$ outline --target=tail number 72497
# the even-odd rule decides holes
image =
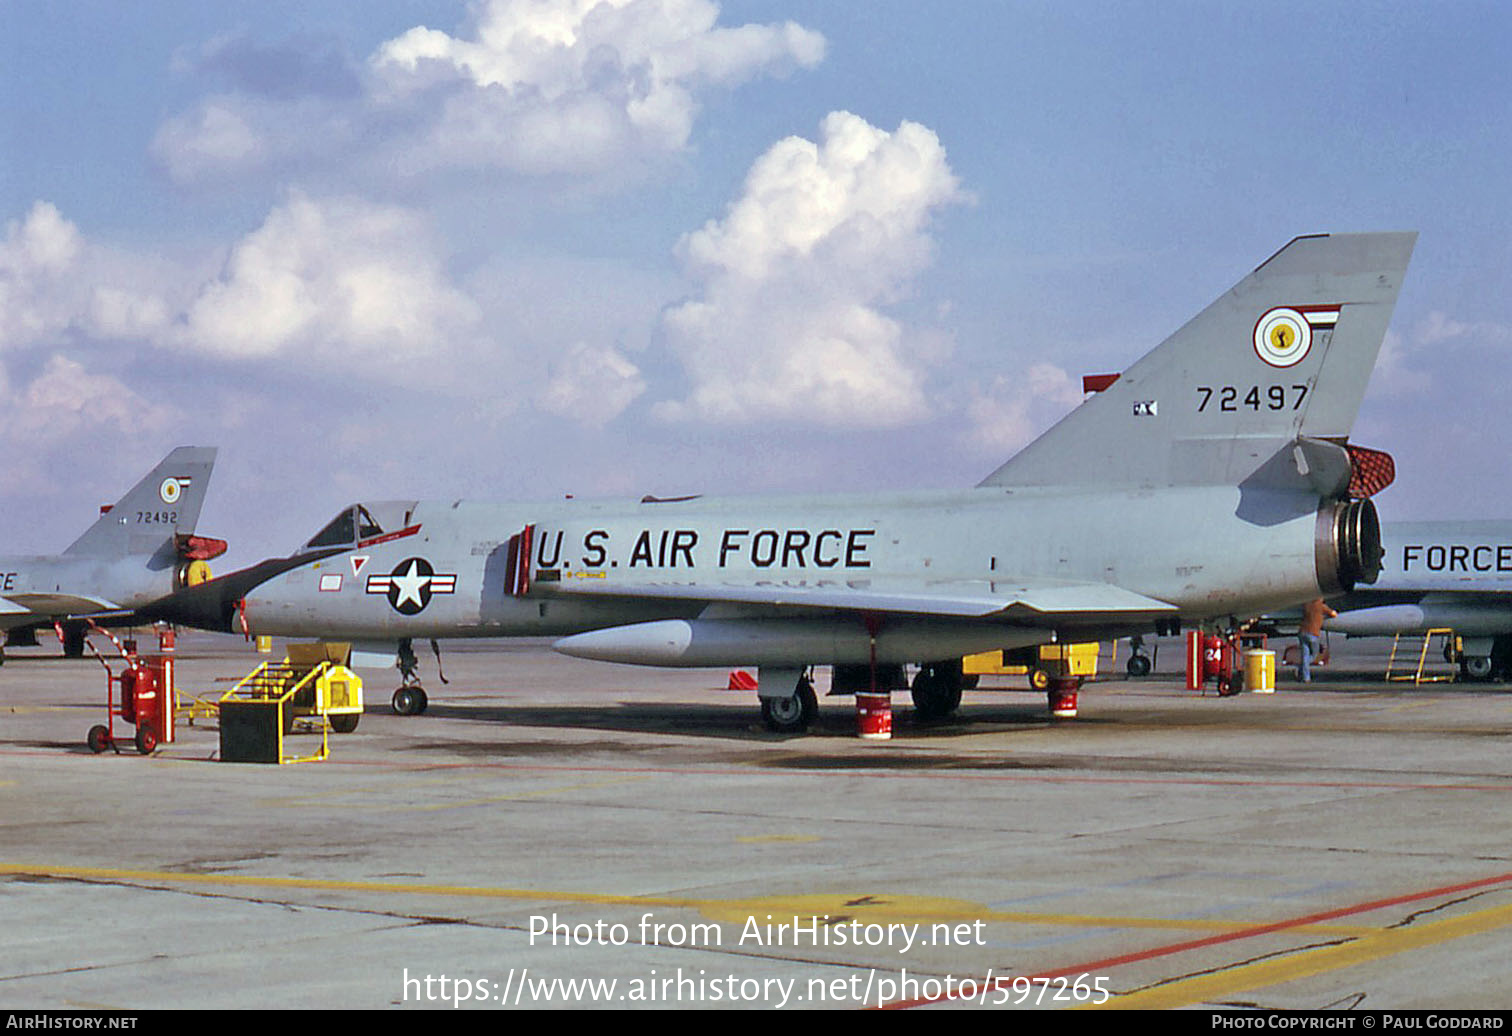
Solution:
[[[1289,409],[1295,411],[1300,409],[1309,389],[1309,384],[1302,383],[1289,386],[1278,384],[1266,386],[1197,386],[1201,398],[1196,409],[1198,413],[1208,412],[1211,403],[1212,412],[1236,412],[1242,409],[1257,411],[1264,409],[1275,411]]]

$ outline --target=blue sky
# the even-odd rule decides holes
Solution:
[[[0,0],[0,493],[0,532],[11,551],[54,551],[173,444],[223,448],[202,530],[232,540],[234,564],[292,548],[349,499],[882,489],[972,484],[1077,402],[1080,374],[1126,367],[1296,233],[1418,229],[1415,261],[1353,438],[1396,455],[1399,481],[1378,500],[1386,519],[1512,516],[1512,492],[1500,476],[1509,438],[1502,388],[1512,336],[1512,228],[1505,193],[1512,125],[1512,15],[1498,3],[1401,4],[649,2],[84,3]]]

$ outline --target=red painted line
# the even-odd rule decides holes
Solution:
[[[1094,973],[1113,967],[1298,928],[1382,909],[1494,886],[1512,883],[1512,871],[1490,877],[1387,898],[1378,899],[1242,929],[1232,932],[1188,940],[1050,970],[1028,977],[1032,981],[1040,979],[1051,980]],[[903,1009],[956,998],[943,997],[900,1001],[884,1005],[883,1009]]]
[[[362,540],[357,543],[357,550],[374,545],[385,543],[417,534],[422,527],[419,523],[394,532]]]

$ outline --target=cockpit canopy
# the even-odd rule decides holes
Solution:
[[[372,538],[399,531],[410,525],[417,501],[385,501],[352,504],[342,510],[300,549],[306,551],[336,547],[353,547]]]

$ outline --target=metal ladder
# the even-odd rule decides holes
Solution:
[[[1455,632],[1449,628],[1435,628],[1429,630],[1424,634],[1415,669],[1407,668],[1398,671],[1395,663],[1402,633],[1395,634],[1385,679],[1388,681],[1401,682],[1411,681],[1416,685],[1439,682],[1453,682],[1456,678],[1456,672],[1424,674],[1427,656],[1432,639],[1436,635],[1444,635],[1452,639]]]

